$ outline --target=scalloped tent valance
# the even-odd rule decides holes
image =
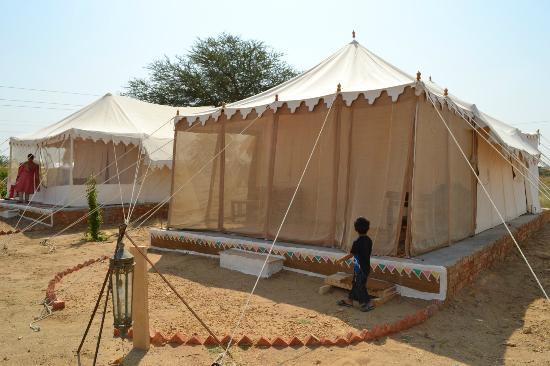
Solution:
[[[178,110],[184,114],[200,112],[211,107],[173,107],[148,103],[127,97],[114,95],[109,93],[94,102],[58,122],[30,134],[10,139],[10,144],[21,145],[40,145],[48,143],[53,143],[68,138],[108,142],[138,145],[142,143],[147,156],[151,161],[151,167],[157,167],[166,166],[170,168],[172,159],[173,119],[176,115]]]
[[[523,151],[535,157],[539,157],[538,139],[517,129],[480,112],[474,104],[467,103],[446,92],[434,82],[423,82],[399,69],[373,53],[354,40],[312,68],[290,80],[264,92],[237,102],[228,104],[224,107],[208,108],[197,111],[190,110],[182,112],[178,121],[186,120],[189,125],[198,122],[205,123],[209,119],[217,120],[223,112],[228,119],[238,112],[245,118],[253,111],[261,116],[268,109],[276,110],[286,105],[292,114],[303,102],[311,112],[322,99],[327,106],[331,105],[339,93],[348,106],[362,94],[371,104],[385,91],[395,102],[407,87],[414,87],[417,93],[428,93],[467,119],[476,121],[478,125],[489,128],[493,139],[515,150]]]

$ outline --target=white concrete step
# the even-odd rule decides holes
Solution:
[[[6,209],[8,210],[1,210],[0,213],[0,217],[8,219],[11,218],[19,216],[19,210],[15,209],[16,210],[10,209]]]
[[[232,270],[251,275],[257,276],[261,269],[265,261],[267,254],[258,253],[237,249],[229,249],[219,253],[220,259],[220,267]],[[269,278],[274,274],[282,270],[283,267],[284,257],[281,256],[271,255],[268,260],[261,274],[261,278]]]

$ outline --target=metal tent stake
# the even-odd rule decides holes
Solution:
[[[77,355],[80,355],[80,353],[88,333],[98,308],[105,289],[106,285],[109,281],[111,272],[109,267],[109,269],[106,274],[104,281],[99,294],[94,308],[85,331],[83,337],[77,350]],[[110,286],[109,285],[108,290],[109,291],[110,290]]]

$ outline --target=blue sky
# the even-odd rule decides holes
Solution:
[[[419,70],[461,98],[475,103],[485,112],[527,131],[535,131],[538,127],[550,140],[550,111],[548,107],[548,87],[550,83],[550,1],[393,1],[389,2],[375,1],[192,1],[13,1],[1,0],[0,5],[0,99],[0,142],[9,136],[28,132],[59,120],[73,110],[94,100],[96,96],[49,93],[5,88],[5,86],[66,91],[99,95],[121,91],[131,77],[146,76],[145,65],[165,55],[185,54],[197,37],[214,36],[224,31],[264,41],[277,50],[284,52],[286,61],[302,70],[309,68],[351,40],[351,30],[356,30],[358,41],[383,58],[411,74]],[[0,148],[0,154],[8,147],[5,142]],[[39,101],[59,104],[35,103]]]

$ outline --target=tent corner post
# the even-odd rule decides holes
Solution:
[[[278,121],[279,117],[278,110],[272,112],[273,117],[271,127],[271,135],[268,172],[267,177],[267,182],[265,195],[266,199],[266,208],[264,224],[264,238],[268,238],[269,236],[270,216],[272,196],[273,183],[275,163],[276,148],[277,142],[278,125]]]
[[[74,181],[74,140],[72,136],[73,135],[69,135],[70,143],[70,160],[69,179],[69,185],[73,186],[72,185],[74,184],[73,179]]]
[[[225,213],[224,204],[225,164],[225,159],[226,155],[225,152],[226,148],[225,137],[226,121],[227,119],[225,113],[221,113],[220,120],[221,125],[219,134],[220,142],[219,169],[220,174],[219,177],[219,192],[218,197],[219,201],[218,222],[217,226],[219,231],[223,232],[224,211]]]
[[[335,121],[334,142],[333,171],[333,181],[331,205],[331,218],[329,232],[329,238],[331,245],[338,246],[338,240],[336,236],[337,204],[339,175],[340,151],[340,142],[341,120],[342,99],[341,94],[338,94],[334,102],[336,105],[336,112],[334,117]]]
[[[416,100],[415,111],[412,129],[412,137],[410,142],[411,146],[409,155],[410,173],[408,179],[409,195],[408,199],[407,222],[405,237],[405,255],[408,259],[412,254],[412,223],[414,207],[414,186],[416,147],[417,137],[417,132],[420,100],[421,96],[417,96]]]

